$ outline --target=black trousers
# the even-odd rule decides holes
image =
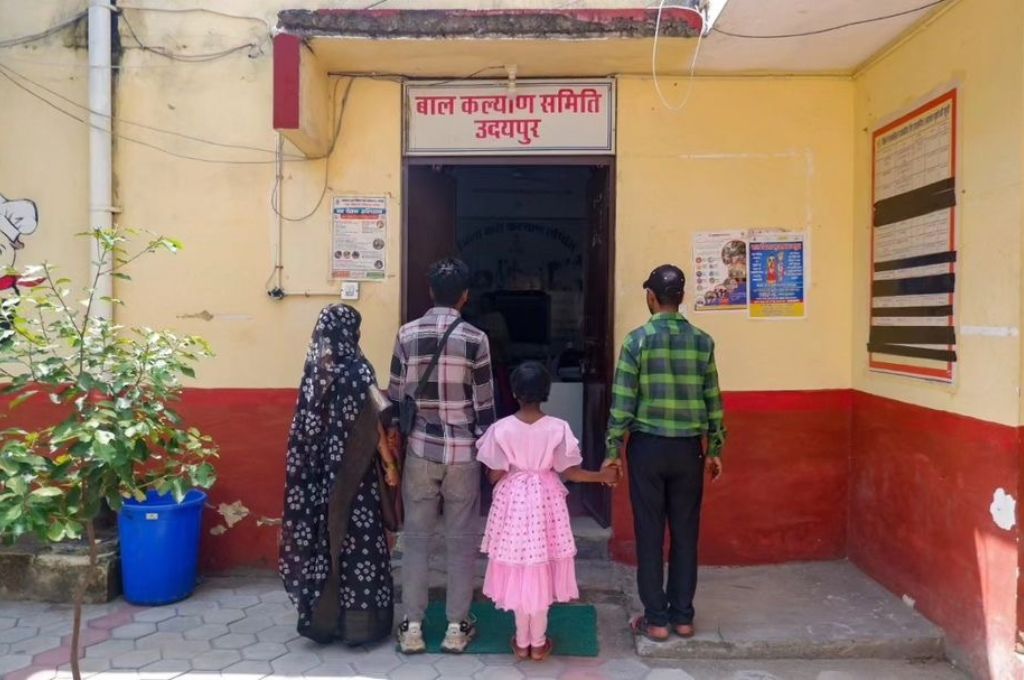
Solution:
[[[628,455],[629,492],[634,516],[637,559],[637,579],[640,599],[645,609],[645,617],[650,625],[658,626],[691,624],[694,617],[693,601],[697,582],[697,548],[704,479],[704,456],[701,438],[664,438],[634,432],[629,438]],[[667,589],[664,572],[664,542],[666,521],[669,529],[670,541]]]

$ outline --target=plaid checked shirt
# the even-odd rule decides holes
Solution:
[[[710,456],[720,456],[725,440],[724,415],[714,355],[714,343],[711,336],[692,326],[681,314],[655,314],[647,324],[629,334],[623,344],[615,375],[607,440],[607,457],[614,460],[619,457],[627,432],[639,432],[666,437],[686,437],[708,435]]]
[[[434,371],[417,400],[417,422],[408,439],[408,451],[412,454],[431,461],[444,464],[472,462],[475,458],[476,441],[495,420],[494,400],[489,346],[486,334],[464,321],[452,333]],[[419,319],[403,326],[399,331],[391,363],[391,374],[388,395],[396,407],[406,395],[413,395],[424,372],[427,368],[442,336],[460,316],[455,309],[435,307]]]

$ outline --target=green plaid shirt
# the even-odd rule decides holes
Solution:
[[[714,356],[714,342],[709,335],[691,325],[680,313],[655,314],[647,324],[629,334],[623,344],[614,379],[611,411],[607,439],[607,457],[614,460],[619,457],[627,432],[639,432],[666,437],[687,437],[708,435],[710,456],[720,456],[725,440],[722,402]]]

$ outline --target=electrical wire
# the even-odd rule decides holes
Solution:
[[[253,151],[271,154],[276,154],[277,150],[257,147],[246,145],[220,142],[133,121],[119,117],[115,120],[120,124],[128,125],[179,138],[223,148]],[[95,111],[85,105],[81,104],[66,96],[28,77],[3,63],[4,59],[0,58],[0,68],[3,68],[20,79],[70,104],[91,114],[106,118],[114,119],[111,115]],[[284,154],[290,158],[305,161],[305,157],[292,154]]]
[[[278,217],[289,222],[301,222],[313,216],[320,208],[326,196],[329,186],[329,172],[330,160],[339,139],[342,125],[347,108],[348,99],[352,89],[354,78],[349,78],[342,96],[340,110],[337,114],[331,141],[327,151],[322,157],[324,163],[323,184],[321,193],[315,205],[306,213],[300,217],[290,217],[283,214],[280,203],[282,184],[282,179],[279,173],[271,193],[270,207]],[[341,81],[337,80],[335,84],[331,102],[332,111],[336,110],[337,92]]]
[[[404,74],[381,72],[353,72],[331,71],[328,75],[384,81],[402,83],[413,80],[409,75]],[[487,72],[505,70],[505,65],[490,65],[476,70],[464,76],[455,77],[444,80],[432,80],[426,81],[431,85],[443,85],[461,82],[472,79]]]
[[[88,15],[88,11],[83,11],[41,32],[25,36],[0,40],[0,48],[12,47],[26,44],[44,39],[60,31],[73,25]]]
[[[272,25],[265,18],[249,15],[244,15],[234,14],[204,7],[172,8],[133,5],[117,4],[118,11],[126,9],[136,11],[145,12],[179,14],[198,13],[203,13],[228,18],[253,21],[265,25],[269,32],[273,29]]]
[[[655,28],[652,50],[652,78],[655,90],[663,106],[671,112],[680,112],[687,104],[692,90],[696,66],[703,39],[703,31],[698,35],[697,42],[690,65],[686,93],[681,103],[676,106],[669,104],[661,88],[657,71],[657,61],[659,38],[663,12],[666,6],[666,0],[660,0],[656,17]],[[689,7],[670,7],[670,9],[681,9],[698,15],[703,26],[704,16],[698,11]]]
[[[786,39],[813,36],[841,30],[852,27],[884,21],[924,11],[944,3],[948,0],[935,0],[923,5],[898,12],[849,22],[838,25],[807,31],[784,34],[745,34],[733,32],[716,26],[712,28],[713,31],[730,37],[744,39]]]
[[[34,91],[11,76],[4,67],[0,67],[0,75],[25,93],[65,116],[77,121],[91,128],[106,132],[119,139],[133,143],[181,159],[211,164],[238,165],[268,165],[278,162],[274,159],[262,160],[242,160],[218,159],[195,156],[176,152],[152,143],[111,130],[106,127],[93,124],[88,120],[68,111]],[[285,158],[285,162],[306,162],[318,159],[316,158],[303,158],[295,160]]]
[[[176,53],[162,46],[151,46],[143,42],[125,14],[121,13],[120,18],[131,37],[143,51],[149,52],[171,60],[192,63],[211,61],[226,57],[243,50],[249,50],[251,58],[261,53],[263,46],[270,38],[269,34],[258,43],[249,42],[215,52],[195,54]]]

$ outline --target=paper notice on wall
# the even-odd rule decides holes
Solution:
[[[804,318],[806,314],[806,274],[808,266],[805,233],[777,231],[752,233],[748,244],[749,250],[749,301],[748,316],[753,319],[793,319]]]
[[[332,211],[332,241],[331,278],[346,280],[381,281],[387,276],[388,199],[384,196],[338,196],[333,198]]]
[[[956,305],[958,253],[956,243],[957,205],[956,150],[957,90],[951,90],[873,132],[873,173],[871,261],[871,312],[868,342],[869,364],[872,370],[952,383],[957,359]]]
[[[747,308],[747,231],[724,231],[720,232],[698,232],[693,237],[693,269],[695,297],[694,311],[731,310],[741,310]]]

